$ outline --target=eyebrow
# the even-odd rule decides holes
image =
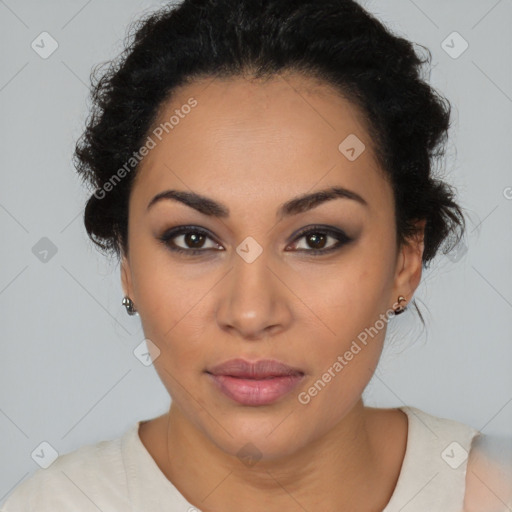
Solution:
[[[299,196],[288,201],[281,205],[277,213],[277,218],[282,219],[282,218],[302,213],[312,209],[326,202],[334,199],[341,198],[353,200],[364,206],[368,206],[368,203],[358,194],[350,190],[340,187],[330,187],[330,188]],[[173,190],[166,190],[153,197],[147,207],[147,211],[160,200],[171,200],[180,202],[196,210],[204,215],[221,218],[226,218],[230,216],[229,208],[222,204],[212,199],[193,192]]]

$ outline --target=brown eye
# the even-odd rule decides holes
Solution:
[[[303,252],[317,254],[327,253],[333,251],[353,240],[343,232],[329,228],[325,228],[317,227],[317,228],[305,230],[298,236],[292,244],[294,249]],[[303,247],[300,247],[299,240],[304,239]],[[334,241],[335,243],[329,242],[329,239]]]
[[[182,226],[165,232],[159,239],[163,243],[172,251],[195,255],[213,250],[219,250],[220,245],[214,241],[210,235],[205,231],[199,228]],[[208,246],[208,241],[210,241],[210,246]]]
[[[180,236],[184,237],[183,238],[183,243],[190,248],[201,248],[203,245],[206,238],[203,234],[199,234],[194,232],[191,232]]]
[[[324,234],[313,233],[311,234],[310,234],[305,237],[306,241],[309,245],[311,247],[314,249],[322,249],[325,247],[327,240],[330,237]]]

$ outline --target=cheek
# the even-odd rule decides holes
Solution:
[[[312,378],[300,391],[297,397],[298,410],[299,414],[303,413],[313,418],[322,418],[321,422],[315,425],[315,431],[319,434],[339,422],[352,408],[360,399],[363,392],[373,375],[380,356],[382,345],[381,340],[376,337],[365,346],[356,340],[354,345],[349,343],[345,350],[334,351],[327,358],[329,362],[323,366],[322,371]]]
[[[354,274],[344,282],[354,284],[353,290],[332,292],[325,302],[325,307],[319,313],[332,332],[327,332],[324,328],[322,336],[311,330],[304,351],[310,354],[309,359],[314,372],[302,388],[297,400],[308,414],[323,417],[323,426],[319,424],[318,429],[335,424],[359,399],[374,373],[381,355],[387,326],[389,320],[388,309],[375,287],[376,282],[375,278],[370,271]]]
[[[392,244],[387,243],[379,245],[382,249],[378,250],[371,236],[366,236],[359,243],[330,264],[307,264],[295,269],[292,285],[295,294],[303,299],[320,326],[324,325],[324,334],[335,334],[330,337],[339,341],[355,337],[363,329],[373,324],[389,307],[389,291],[393,284],[394,271]]]
[[[215,286],[221,276],[214,272],[207,272],[199,279],[193,279],[184,270],[184,264],[178,265],[163,251],[157,250],[151,255],[139,254],[137,278],[134,286],[135,294],[140,304],[139,313],[145,337],[152,341],[159,349],[160,353],[154,364],[168,390],[179,388],[181,382],[190,390],[192,381],[205,367],[205,355],[210,354],[216,350],[211,346],[220,336],[213,336],[212,325],[214,325],[212,302],[215,296]]]
[[[370,250],[368,245],[363,251],[363,247],[341,263],[331,272],[319,271],[317,276],[301,273],[309,281],[316,282],[314,293],[309,295],[309,302],[317,315],[328,328],[323,328],[315,333],[314,328],[309,334],[308,348],[310,360],[315,372],[302,389],[303,394],[298,401],[304,407],[310,408],[308,413],[322,415],[327,423],[337,421],[359,398],[373,375],[381,354],[390,313],[388,298],[393,275],[392,258],[387,258],[385,254]],[[314,340],[314,350],[311,350],[312,340]]]
[[[172,331],[181,319],[186,320],[187,313],[200,299],[200,293],[190,276],[185,263],[178,263],[167,249],[150,232],[146,232],[142,229],[132,231],[130,258],[132,269],[134,295],[137,300],[136,305],[146,333],[163,337],[167,332],[170,336]],[[202,285],[207,286],[212,277],[206,274]],[[195,267],[192,263],[187,267]]]

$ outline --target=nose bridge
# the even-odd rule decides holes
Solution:
[[[217,320],[221,328],[237,330],[244,337],[258,337],[266,334],[271,326],[275,330],[279,326],[283,329],[289,322],[291,315],[285,292],[285,288],[276,277],[272,268],[272,255],[269,250],[265,250],[252,238],[248,237],[238,246],[233,254],[232,269],[226,277],[227,281],[222,289],[221,303],[217,311]]]
[[[241,243],[236,250],[237,254],[233,256],[232,287],[232,291],[233,297],[237,297],[239,303],[244,301],[249,304],[253,302],[265,303],[274,300],[274,283],[271,282],[273,277],[272,273],[269,268],[270,262],[270,251],[261,249],[250,240]]]

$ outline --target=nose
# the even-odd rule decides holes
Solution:
[[[288,329],[292,320],[291,299],[293,295],[287,285],[283,275],[279,275],[279,265],[271,263],[264,252],[253,262],[249,263],[237,254],[234,255],[233,266],[223,281],[216,315],[218,324],[221,329],[246,340],[259,340],[282,332]]]

